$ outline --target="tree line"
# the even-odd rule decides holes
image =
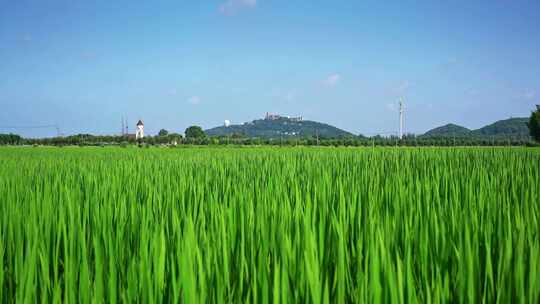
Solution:
[[[536,143],[527,138],[481,137],[426,137],[411,135],[406,135],[402,140],[395,136],[387,137],[378,136],[366,137],[361,135],[355,136],[336,138],[306,137],[302,138],[296,137],[288,137],[276,139],[264,138],[249,138],[239,134],[232,134],[228,136],[216,136],[210,137],[205,134],[200,126],[191,126],[185,130],[185,137],[177,133],[170,133],[164,129],[160,130],[157,136],[149,136],[138,140],[131,136],[119,136],[80,134],[62,137],[43,138],[37,139],[24,138],[15,134],[0,134],[0,145],[42,145],[61,146],[70,145],[93,146],[117,145],[121,146],[136,145],[167,145],[171,146],[182,145],[261,145],[284,146],[525,146],[538,146],[540,142],[540,105],[531,114],[528,125],[531,137],[536,141]]]
[[[5,145],[17,145],[24,144],[24,140],[21,136],[14,134],[0,134],[0,144]]]
[[[536,145],[528,139],[476,138],[450,138],[446,137],[436,138],[426,138],[409,135],[400,140],[396,137],[383,137],[379,136],[369,137],[360,136],[337,138],[318,138],[314,137],[302,138],[289,137],[285,138],[250,138],[235,134],[230,136],[211,137],[202,134],[198,136],[184,136],[174,133],[169,133],[165,135],[148,136],[141,140],[130,137],[118,136],[96,136],[88,134],[81,134],[63,137],[58,137],[34,139],[21,138],[20,136],[11,134],[5,135],[0,135],[0,145],[34,145],[57,146],[117,146],[144,145],[148,146],[161,145],[173,146],[182,145],[243,145],[247,146],[254,145],[287,146],[351,146],[355,147],[366,146],[478,146],[513,146]]]

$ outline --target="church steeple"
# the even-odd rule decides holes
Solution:
[[[142,121],[143,120],[139,120],[136,125],[136,139],[140,139],[144,138],[144,125]]]

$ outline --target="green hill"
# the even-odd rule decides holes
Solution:
[[[306,120],[298,121],[282,117],[278,119],[272,120],[261,119],[239,125],[235,125],[216,127],[204,131],[208,136],[225,136],[238,135],[252,138],[256,137],[261,138],[276,138],[299,137],[307,138],[308,137],[313,137],[317,135],[321,138],[334,138],[355,136],[353,134],[330,125],[318,122]]]
[[[503,136],[508,137],[529,137],[529,130],[527,126],[528,118],[510,118],[512,119],[501,120],[494,123],[473,131],[473,134],[477,136],[494,136],[499,137]]]
[[[463,137],[470,136],[471,132],[471,130],[461,126],[454,124],[448,124],[431,130],[425,133],[423,136],[428,137]]]
[[[530,138],[529,131],[527,126],[528,118],[509,118],[511,119],[501,120],[491,124],[475,130],[470,130],[464,127],[453,124],[449,124],[431,130],[422,135],[422,137],[464,137],[487,138],[504,138],[502,139],[510,138],[514,139],[519,138],[527,139]]]

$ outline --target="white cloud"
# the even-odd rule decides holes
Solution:
[[[388,103],[386,106],[387,110],[388,110],[392,112],[397,112],[398,109],[396,104],[392,103]]]
[[[201,100],[202,99],[198,96],[193,96],[188,99],[188,103],[195,105],[200,104]]]
[[[524,90],[522,91],[514,91],[514,92],[510,94],[514,94],[510,97],[518,101],[524,101],[529,102],[539,98],[538,92],[533,90]]]
[[[291,92],[288,92],[284,97],[285,100],[289,102],[295,101],[296,100],[296,96],[295,93]]]
[[[401,97],[405,95],[408,91],[412,85],[409,81],[403,81],[401,82],[388,88],[386,92],[387,96],[397,97]]]
[[[456,57],[452,57],[446,62],[449,64],[454,64],[458,63],[458,59]]]
[[[254,8],[257,4],[257,0],[227,0],[219,6],[219,10],[222,14],[227,15],[232,15],[236,13],[238,11],[244,8]]]
[[[89,51],[86,51],[81,53],[81,57],[84,59],[96,59],[97,57],[97,53]]]
[[[525,91],[527,92],[523,92],[520,96],[520,99],[529,100],[533,100],[537,95],[535,91]]]
[[[402,81],[404,82],[400,83],[398,87],[396,87],[396,91],[399,93],[403,93],[407,91],[410,87],[411,86],[409,82],[407,81]]]
[[[341,75],[336,73],[336,74],[329,75],[327,78],[322,81],[322,84],[325,86],[329,87],[333,87],[337,85],[341,80]]]
[[[472,88],[466,91],[467,96],[468,95],[473,96],[478,96],[480,93],[480,91],[476,89]]]
[[[272,98],[277,99],[281,101],[288,102],[293,102],[297,101],[298,93],[296,89],[284,90],[280,88],[275,88],[271,90],[271,92]]]

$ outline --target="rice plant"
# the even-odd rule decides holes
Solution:
[[[104,148],[0,148],[0,302],[111,303],[121,302],[216,303],[375,303],[455,302],[460,303],[538,303],[540,299],[540,150],[520,148],[401,149],[397,148],[196,148],[164,149]]]

